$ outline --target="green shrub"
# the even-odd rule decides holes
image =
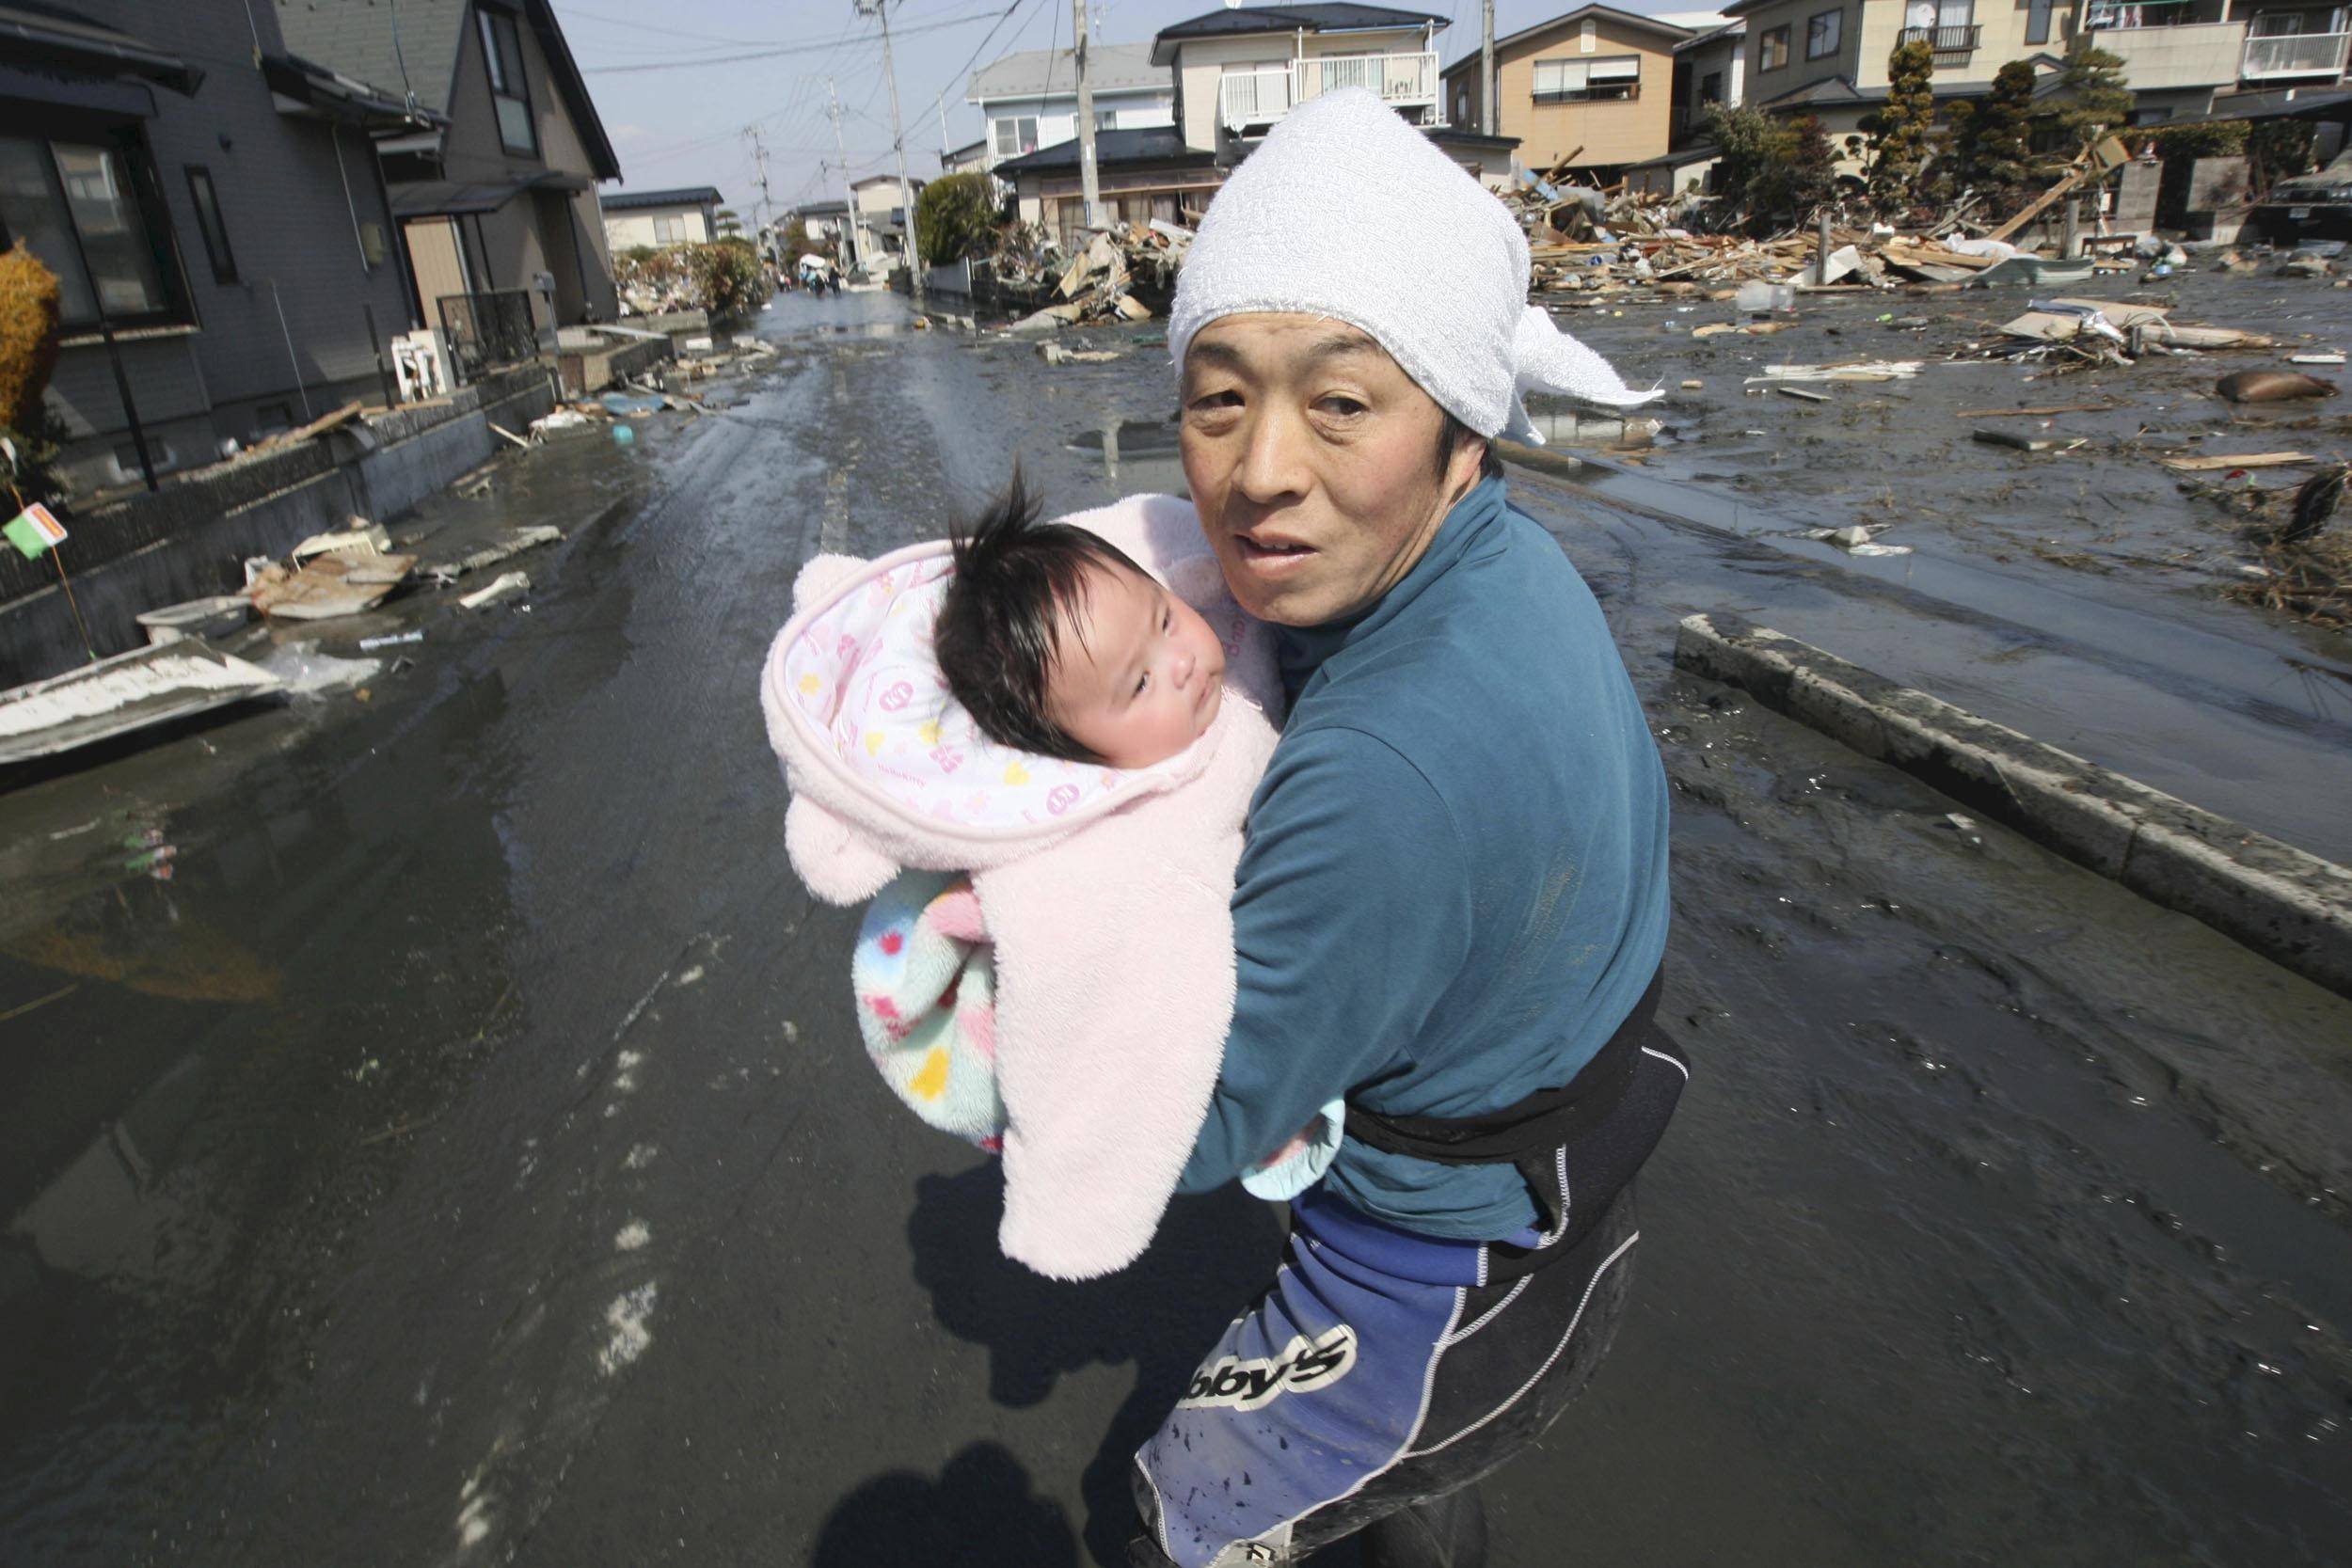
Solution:
[[[963,173],[942,177],[927,185],[917,199],[916,232],[921,254],[928,264],[946,264],[992,252],[997,226],[995,207],[988,177],[977,173]]]

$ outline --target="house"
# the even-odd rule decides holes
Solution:
[[[3,7],[8,55],[0,74],[0,247],[22,239],[60,279],[65,335],[46,402],[62,427],[61,476],[83,495],[214,462],[228,444],[302,423],[351,399],[396,402],[389,343],[416,325],[413,302],[370,136],[428,129],[438,118],[392,88],[337,74],[288,51],[272,10],[233,0],[183,0],[167,7],[124,0],[84,0],[72,13],[18,2]]]
[[[1173,72],[1175,115],[1184,146],[1218,151],[1232,163],[1295,105],[1326,91],[1358,86],[1375,91],[1413,123],[1432,128],[1445,124],[1436,35],[1450,24],[1447,15],[1349,3],[1227,7],[1164,28],[1152,43],[1151,62]]]
[[[1163,29],[1149,48],[1149,58],[1163,74],[1170,112],[1160,124],[1097,131],[1097,181],[1106,222],[1195,221],[1228,174],[1294,106],[1326,91],[1357,85],[1378,92],[1474,176],[1498,186],[1509,179],[1515,139],[1448,123],[1442,110],[1435,36],[1448,24],[1443,16],[1351,3],[1226,8]],[[1073,241],[1085,225],[1077,143],[1054,142],[994,164],[993,174],[1013,188],[1017,215]]]
[[[397,7],[375,0],[279,0],[274,8],[292,48],[336,70],[391,87],[440,119],[429,129],[379,136],[377,144],[424,320],[461,340],[479,331],[474,322],[513,323],[519,311],[530,331],[544,340],[556,326],[612,320],[619,311],[596,183],[621,177],[616,157],[548,0],[410,0]]]
[[[992,171],[1002,162],[1076,138],[1075,59],[1073,49],[1011,53],[973,74],[965,101],[977,105],[986,127],[982,166]],[[1150,44],[1094,43],[1089,49],[1089,87],[1096,132],[1160,128],[1173,124],[1174,84],[1167,71],[1153,62]]]
[[[850,230],[847,221],[848,203],[845,199],[802,203],[785,214],[781,226],[787,230],[794,220],[800,221],[808,240],[822,246],[838,265],[846,268],[853,264],[855,259],[850,250]]]
[[[1179,133],[1172,127],[1101,132],[1096,136],[1098,189],[1106,221],[1140,223],[1155,219],[1187,225],[1195,223],[1226,176],[1213,150],[1186,146]],[[1045,226],[1072,248],[1086,223],[1077,142],[1066,141],[999,164],[996,176],[1013,185],[1019,221]]]
[[[943,175],[975,172],[986,172],[990,165],[991,139],[984,136],[962,147],[943,151],[941,158]]]
[[[2344,12],[2263,0],[2037,0],[1980,7],[1972,0],[1737,0],[1724,10],[1746,24],[1745,87],[1750,101],[1775,113],[1818,113],[1834,138],[1853,130],[1863,117],[1886,99],[1888,56],[1900,41],[1926,40],[1933,49],[1936,96],[1941,100],[1981,97],[2002,65],[2020,59],[2034,63],[2044,97],[2056,90],[2055,74],[2077,33],[2122,60],[2125,83],[2136,93],[2135,123],[2197,118],[2226,107],[2230,97],[2280,88],[2328,87],[2343,80],[2352,28]]]
[[[1537,172],[1565,166],[1599,183],[1613,182],[1620,169],[1667,151],[1674,123],[1676,47],[1695,36],[1689,27],[1594,3],[1495,40],[1496,131],[1518,138],[1521,162]],[[1481,53],[1473,51],[1443,72],[1450,118],[1458,125],[1486,125]]]
[[[1705,133],[1708,111],[1712,106],[1736,107],[1745,101],[1746,23],[1732,19],[1702,29],[1675,47],[1670,147],[1677,150]]]
[[[908,220],[897,174],[871,175],[851,184],[849,211],[853,219],[850,235],[853,265],[862,267],[899,265],[905,261]],[[906,184],[918,202],[927,182],[911,178]]]
[[[708,186],[639,192],[615,192],[603,195],[601,202],[608,252],[694,243],[706,243],[717,237],[719,229],[716,214],[724,199],[717,189]]]

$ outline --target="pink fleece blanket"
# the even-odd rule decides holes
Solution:
[[[1122,1268],[1148,1244],[1205,1115],[1232,1014],[1235,988],[1230,903],[1248,800],[1276,744],[1279,697],[1269,636],[1231,603],[1188,502],[1144,496],[1066,519],[1108,537],[1202,612],[1226,644],[1228,694],[1210,731],[1181,755],[1133,772],[1043,760],[990,743],[948,697],[930,652],[930,629],[951,566],[945,543],[914,546],[871,562],[819,556],[801,572],[794,616],[775,640],[762,676],[762,706],[791,792],[786,844],[795,868],[817,896],[845,906],[869,900],[902,869],[969,872],[994,950],[995,1064],[1005,1119],[1006,1209],[998,1237],[1005,1254],[1048,1275],[1083,1279]]]

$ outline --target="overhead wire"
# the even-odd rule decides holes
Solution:
[[[614,74],[744,64],[768,59],[828,52],[839,47],[838,42],[825,43],[807,43],[619,64],[581,67],[583,74]],[[998,13],[990,10],[930,22],[900,30],[899,37],[919,36],[970,24]]]

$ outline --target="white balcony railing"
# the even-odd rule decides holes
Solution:
[[[1267,124],[1285,116],[1293,106],[1323,93],[1353,87],[1366,87],[1396,108],[1424,107],[1434,111],[1439,100],[1438,55],[1433,51],[1399,54],[1311,57],[1293,60],[1285,67],[1228,73],[1219,80],[1220,121],[1231,130]]]
[[[2246,40],[2240,75],[2245,81],[2291,76],[2341,75],[2346,65],[2348,42],[2352,42],[2352,33],[2339,33],[2258,37]]]

